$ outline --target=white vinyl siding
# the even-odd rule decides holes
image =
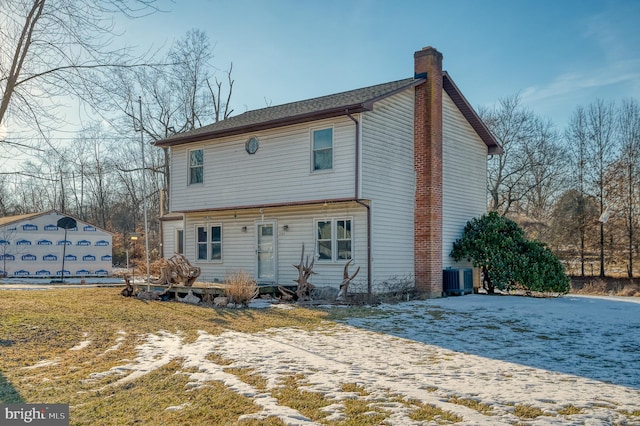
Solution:
[[[376,103],[373,111],[361,114],[362,132],[362,198],[371,200],[372,228],[372,279],[374,287],[381,283],[390,279],[413,279],[414,263],[414,240],[413,225],[414,221],[415,179],[413,159],[413,88]]]
[[[443,268],[470,266],[467,262],[456,263],[449,255],[453,247],[453,242],[461,237],[464,227],[469,220],[486,213],[487,199],[487,147],[445,92],[443,96]]]
[[[316,221],[326,217],[330,220],[334,218],[349,218],[352,222],[352,253],[353,263],[349,270],[353,273],[359,265],[362,269],[354,281],[366,289],[367,266],[366,255],[366,209],[355,203],[333,203],[326,206],[320,205],[275,208],[254,209],[186,214],[185,231],[185,255],[193,265],[203,268],[199,279],[206,282],[223,281],[226,276],[241,270],[255,277],[257,273],[257,251],[256,224],[273,222],[277,225],[276,234],[277,272],[278,282],[287,285],[298,277],[297,271],[292,265],[299,264],[303,244],[305,248],[305,258],[310,260],[317,254],[314,246]],[[196,257],[196,228],[203,225],[205,220],[215,221],[223,227],[223,262],[199,261]],[[345,260],[340,260],[335,262],[315,262],[314,274],[310,280],[315,286],[332,286],[337,288],[341,282]]]
[[[171,211],[181,211],[306,201],[324,199],[353,198],[355,177],[355,137],[354,124],[349,118],[339,117],[334,119],[284,127],[251,135],[260,139],[260,149],[253,155],[246,153],[245,146],[248,135],[238,135],[204,143],[204,184],[189,185],[188,152],[195,147],[188,144],[172,147],[171,164]],[[333,139],[333,156],[331,173],[312,172],[312,150],[310,140],[311,129],[331,128]]]
[[[176,220],[161,220],[160,223],[162,227],[162,231],[163,239],[162,243],[163,257],[168,258],[172,256],[176,253],[182,253],[179,251],[178,232],[182,231],[184,236],[183,225],[183,219],[178,219]]]

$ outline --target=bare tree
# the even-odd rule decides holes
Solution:
[[[109,146],[106,142],[108,137],[98,122],[86,126],[80,131],[71,148],[67,150],[66,156],[70,170],[65,178],[73,184],[73,197],[76,201],[76,212],[82,219],[91,221],[106,229],[110,219],[109,208],[114,201],[115,194],[112,190],[118,187],[114,184],[115,176],[112,169],[113,159]]]
[[[52,125],[60,126],[59,118],[54,113],[66,95],[74,95],[85,101],[91,101],[94,87],[115,68],[132,67],[141,62],[142,58],[133,61],[127,49],[114,47],[114,16],[140,17],[155,11],[154,0],[2,0],[0,10],[0,89],[2,93],[0,104],[0,123],[12,122],[23,127],[30,127],[42,134]]]
[[[565,134],[568,144],[572,162],[573,176],[574,187],[577,193],[574,198],[576,204],[575,219],[577,223],[576,231],[579,233],[579,250],[581,262],[581,275],[585,276],[586,236],[588,216],[586,209],[587,187],[586,181],[587,179],[587,148],[588,138],[586,130],[587,126],[586,123],[587,119],[585,110],[581,106],[577,107],[572,116]]]
[[[606,183],[605,178],[607,168],[614,159],[615,149],[615,134],[616,126],[614,105],[611,103],[607,104],[600,99],[588,106],[586,115],[587,155],[590,167],[587,169],[593,193],[599,203],[601,216],[600,225],[600,276],[605,277],[605,235],[604,228],[606,221]]]
[[[5,216],[12,215],[12,210],[11,206],[12,202],[11,184],[9,180],[10,176],[0,174],[0,217]]]
[[[566,172],[563,149],[559,135],[551,121],[540,118],[532,111],[524,107],[519,96],[515,95],[499,101],[494,109],[480,109],[481,116],[504,149],[504,154],[490,158],[488,165],[488,178],[489,208],[506,215],[524,215],[531,226],[523,226],[538,237],[549,228],[550,208],[554,201],[563,192]]]
[[[634,245],[636,238],[636,231],[640,206],[640,201],[637,189],[640,185],[640,134],[640,105],[636,100],[628,99],[623,101],[618,113],[618,126],[621,145],[620,155],[618,161],[622,186],[619,199],[620,209],[624,213],[628,247],[628,277],[633,279],[633,265]]]
[[[133,73],[129,70],[117,70],[118,79],[102,91],[106,96],[104,102],[122,113],[123,117],[114,127],[126,130],[130,135],[134,127],[141,128],[146,138],[152,142],[194,129],[226,118],[234,111],[229,107],[234,81],[231,76],[232,68],[224,72],[227,81],[226,85],[217,78],[218,70],[212,65],[213,49],[205,32],[195,29],[189,31],[170,49],[164,62],[171,64],[165,67],[137,69]],[[161,212],[168,211],[169,161],[170,151],[166,148],[149,155],[150,162],[149,169],[156,177],[151,180],[152,184],[159,183],[158,192],[162,194]],[[138,106],[137,102],[140,97],[142,104],[142,121],[138,115]]]
[[[555,251],[563,257],[572,267],[577,254],[579,261],[581,276],[585,276],[585,266],[588,261],[588,254],[595,248],[596,238],[595,239],[598,214],[598,204],[594,197],[585,194],[576,189],[568,189],[557,201],[554,206],[551,220],[553,233],[550,241],[555,247]]]
[[[516,206],[519,212],[526,217],[527,223],[520,223],[530,238],[548,240],[549,232],[552,232],[550,224],[553,205],[566,188],[567,180],[567,165],[565,148],[562,144],[559,135],[551,121],[535,118],[530,139],[522,145],[523,162],[527,165],[523,175],[523,184],[519,186],[523,192]]]
[[[529,165],[524,154],[525,147],[533,137],[536,123],[535,117],[531,111],[523,108],[519,95],[515,95],[499,100],[497,107],[490,109],[480,109],[479,112],[482,118],[505,151],[501,156],[493,156],[489,161],[488,189],[490,200],[490,209],[505,214],[509,213],[514,204],[522,199],[526,192],[526,176]]]

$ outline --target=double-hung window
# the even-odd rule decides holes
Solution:
[[[329,170],[333,169],[333,129],[331,128],[312,130],[312,158],[313,164],[312,171]]]
[[[197,149],[189,151],[189,184],[196,184],[203,183],[204,167],[204,156],[203,149]]]
[[[198,226],[196,229],[196,248],[197,260],[201,260],[222,261],[222,225],[209,225],[207,226]]]
[[[352,259],[352,239],[353,235],[352,230],[352,219],[348,218],[336,218],[332,219],[320,219],[315,221],[316,235],[316,251],[319,261],[323,261],[332,262]]]

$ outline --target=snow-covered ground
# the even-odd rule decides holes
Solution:
[[[45,278],[32,278],[22,277],[20,278],[0,278],[0,289],[35,289],[68,287],[72,287],[82,285],[92,285],[117,284],[124,285],[124,281],[122,278],[114,277],[87,277],[83,278],[75,277],[64,277],[64,283],[60,283],[60,278],[53,278],[49,277]]]
[[[459,352],[472,354],[492,360],[506,361],[532,367],[565,373],[640,389],[640,298],[610,298],[568,295],[560,298],[537,299],[528,297],[471,295],[460,297],[382,306],[380,317],[353,319],[346,322],[351,325],[437,346]]]
[[[347,320],[346,324],[310,331],[293,328],[273,329],[254,334],[231,332],[215,335],[201,331],[196,342],[185,343],[180,333],[157,332],[138,348],[137,358],[104,372],[96,372],[89,380],[113,374],[120,376],[118,383],[133,380],[173,360],[182,359],[185,370],[195,388],[213,380],[223,382],[229,388],[254,400],[263,410],[253,417],[279,416],[287,425],[317,425],[290,407],[280,405],[268,392],[285,376],[296,374],[304,376],[307,390],[316,391],[336,401],[327,411],[328,419],[340,419],[344,412],[343,399],[363,398],[391,413],[383,425],[418,425],[422,423],[411,420],[406,406],[392,400],[398,396],[434,405],[462,416],[464,425],[503,425],[523,422],[514,411],[520,405],[537,407],[545,412],[542,416],[524,421],[531,425],[579,425],[640,424],[640,300],[566,296],[555,299],[471,295],[461,297],[379,306],[375,316]],[[232,367],[249,368],[268,380],[267,391],[254,388],[225,370]],[[493,411],[489,416],[455,402],[453,397],[474,399],[491,407]],[[367,391],[368,397],[344,391],[342,385],[354,383]],[[210,352],[233,362],[224,366],[211,361]],[[561,411],[569,406],[580,412],[572,414]],[[270,309],[291,308],[286,305],[273,305]],[[179,410],[183,405],[165,409]]]

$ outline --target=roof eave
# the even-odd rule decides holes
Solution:
[[[314,112],[285,117],[272,120],[225,129],[216,130],[189,135],[190,134],[156,142],[154,146],[163,147],[167,147],[205,140],[237,135],[280,127],[307,122],[367,111],[371,111],[371,105],[367,102],[347,105]]]
[[[243,125],[226,129],[213,130],[191,134],[178,135],[173,137],[155,142],[154,145],[160,147],[167,147],[206,140],[242,134],[302,123],[329,118],[369,111],[373,110],[374,104],[381,100],[416,86],[424,82],[425,78],[419,78],[397,88],[361,102],[337,106],[316,111],[283,117],[276,119],[255,123]]]

